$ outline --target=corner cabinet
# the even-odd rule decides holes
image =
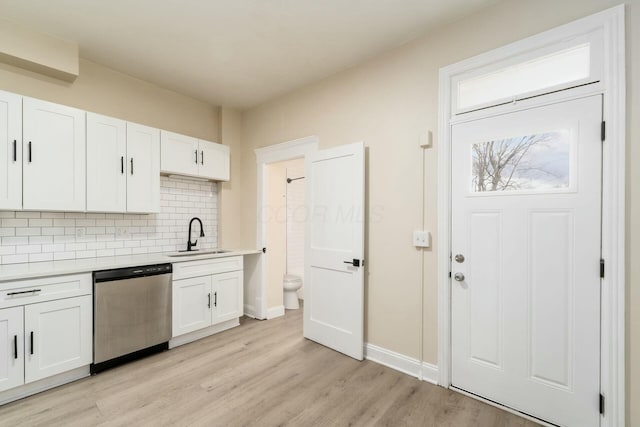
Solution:
[[[192,261],[174,264],[173,271],[173,310],[172,317],[174,338],[223,324],[229,327],[238,325],[237,319],[243,315],[243,256],[234,256],[206,260]],[[210,333],[219,332],[213,328]]]
[[[11,93],[0,91],[0,209],[7,210],[18,210],[22,208],[22,97]]]
[[[168,174],[175,174],[203,178],[220,181],[228,181],[230,177],[230,152],[228,146],[166,131],[161,131],[161,172]]]
[[[93,301],[91,294],[92,283],[91,274],[82,274],[0,283],[0,404],[25,395],[20,391],[20,387],[83,367],[88,367],[92,360],[92,335]],[[12,398],[12,388],[16,390]]]
[[[87,113],[87,211],[102,212],[122,212],[149,213],[160,212],[160,172],[159,168],[160,156],[159,130],[92,113]]]
[[[23,210],[86,211],[85,196],[86,183],[85,168],[85,112],[74,108],[25,97],[23,103]]]

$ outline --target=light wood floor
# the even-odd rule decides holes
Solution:
[[[303,338],[301,310],[287,312],[286,316],[268,321],[242,319],[241,326],[214,336],[0,407],[0,425],[7,426],[337,426],[478,426],[531,427],[537,425],[516,416],[443,388],[434,386],[370,361],[359,362]]]

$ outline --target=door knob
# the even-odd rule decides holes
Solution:
[[[465,280],[465,277],[463,273],[455,273],[454,278],[456,281],[461,282]]]
[[[459,263],[463,263],[465,260],[465,259],[464,255],[460,254],[456,254],[454,258],[455,261]]]

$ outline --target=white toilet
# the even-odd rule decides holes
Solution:
[[[284,305],[285,309],[299,309],[299,302],[297,292],[302,286],[302,279],[298,276],[286,274],[283,279],[284,299]]]

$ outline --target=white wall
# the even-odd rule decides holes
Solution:
[[[303,286],[298,292],[299,298],[303,299],[304,279],[304,252],[305,212],[304,197],[305,183],[305,179],[299,179],[291,182],[286,185],[286,265],[286,273],[296,275],[303,279]],[[285,166],[286,170],[286,177],[290,179],[304,177],[305,173],[304,164],[304,159],[298,159],[286,162]]]
[[[198,248],[217,248],[217,184],[163,176],[161,180],[161,213],[145,215],[90,213],[28,212],[0,211],[0,264],[46,261],[174,251],[186,249],[189,220],[195,215],[203,221],[206,237],[199,237],[199,223],[193,222],[192,241],[198,240]],[[117,229],[125,230],[125,235],[117,236]],[[78,229],[83,233],[82,237],[77,236]]]

